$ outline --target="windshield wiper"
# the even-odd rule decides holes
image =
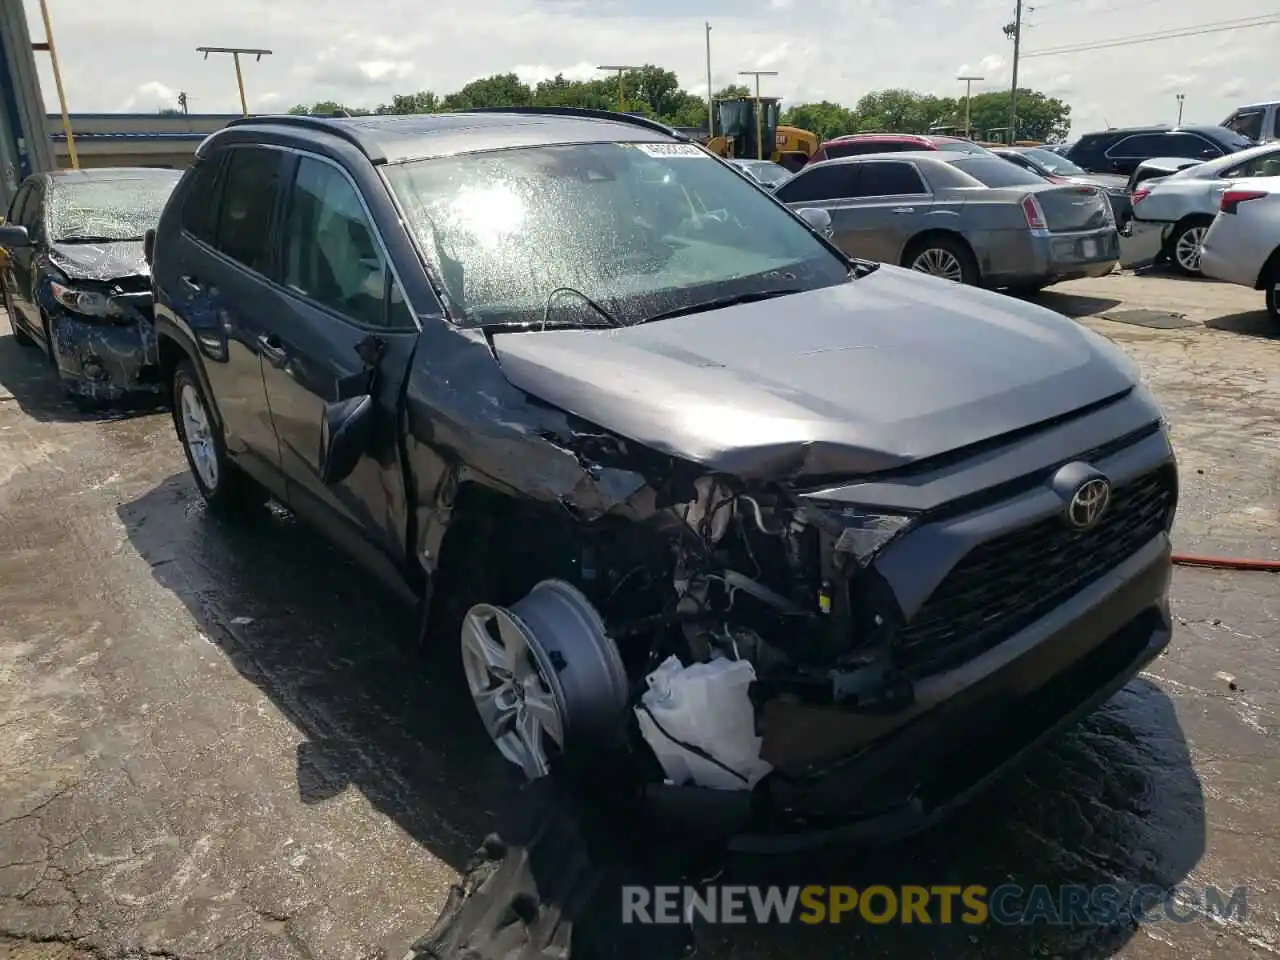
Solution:
[[[649,316],[639,322],[646,323],[725,308],[738,305],[761,301],[803,292],[802,288],[779,288],[777,289],[741,293],[699,302]]]
[[[54,243],[68,243],[72,244],[87,243],[97,243],[120,242],[118,238],[106,236],[82,235],[72,235],[59,238]]]

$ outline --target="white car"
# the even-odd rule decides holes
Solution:
[[[1280,323],[1280,177],[1248,179],[1234,182],[1222,194],[1219,211],[1203,242],[1201,253],[1201,270],[1208,277],[1265,291],[1266,309],[1273,320]]]
[[[1222,193],[1237,179],[1280,176],[1280,144],[1272,143],[1193,165],[1158,179],[1147,180],[1133,190],[1131,197],[1133,218],[1122,261],[1124,266],[1138,266],[1163,253],[1178,272],[1188,276],[1201,275],[1200,250],[1205,236],[1219,209]]]

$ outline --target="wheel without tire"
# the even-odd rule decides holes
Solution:
[[[961,241],[947,237],[936,237],[924,241],[911,247],[904,258],[904,265],[913,270],[964,284],[975,285],[979,279],[978,265],[968,246]]]
[[[1203,276],[1200,266],[1200,258],[1201,248],[1208,230],[1212,223],[1210,218],[1196,217],[1185,220],[1177,226],[1168,243],[1168,252],[1170,261],[1175,271],[1185,276]]]
[[[211,507],[219,509],[240,508],[262,505],[266,498],[266,491],[232,464],[227,458],[221,429],[210,413],[210,406],[191,362],[184,361],[178,365],[173,378],[173,415],[176,431],[181,442],[193,477],[203,497]]]

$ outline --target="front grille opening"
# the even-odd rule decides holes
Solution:
[[[896,635],[894,653],[898,667],[916,677],[953,667],[995,646],[1026,627],[1124,561],[1166,529],[1176,501],[1176,478],[1172,466],[1162,468],[1114,489],[1108,510],[1096,527],[1086,531],[1072,530],[1057,515],[975,547],[956,565],[913,618]]]

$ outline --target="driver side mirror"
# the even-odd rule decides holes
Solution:
[[[375,408],[372,397],[366,393],[351,398],[326,404],[321,427],[321,446],[320,471],[323,482],[327,485],[339,484],[350,475],[370,445],[375,418]]]
[[[802,219],[816,232],[827,239],[831,239],[833,235],[832,223],[830,214],[827,210],[820,208],[802,208],[797,211],[797,215]]]
[[[144,232],[143,243],[143,255],[146,263],[150,268],[153,264],[153,259],[156,234],[155,228],[150,228]]]
[[[0,225],[0,247],[23,248],[32,246],[32,241],[25,226],[14,224]]]

